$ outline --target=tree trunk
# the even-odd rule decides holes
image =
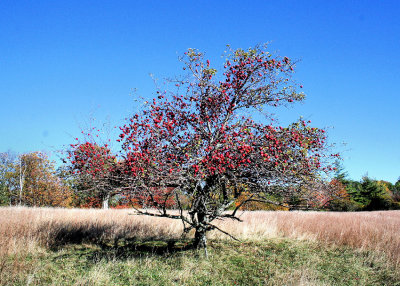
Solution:
[[[19,201],[18,205],[21,206],[22,204],[22,199],[23,187],[22,176],[20,176],[20,183],[19,181],[20,186],[19,197]]]
[[[205,213],[202,208],[202,210],[198,211],[197,214],[197,224],[196,228],[194,241],[194,245],[198,250],[203,249],[205,254],[206,258],[208,257],[207,244],[206,232],[207,218]]]
[[[206,232],[204,228],[201,227],[196,229],[194,241],[194,245],[198,250],[203,249],[205,254],[206,258],[208,257],[207,244]]]
[[[20,157],[19,162],[20,167],[19,172],[19,185],[20,189],[19,194],[19,201],[18,205],[21,206],[22,204],[23,187],[24,181],[25,169],[23,172],[22,169],[22,157]]]
[[[102,201],[102,209],[108,209],[109,207],[109,203],[110,195],[108,194],[106,194]]]

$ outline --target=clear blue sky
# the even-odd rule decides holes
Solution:
[[[25,152],[38,150],[53,152],[72,142],[80,133],[81,128],[93,117],[99,122],[109,121],[113,125],[120,125],[138,106],[133,100],[136,95],[153,98],[154,86],[150,73],[159,78],[172,76],[181,72],[177,57],[190,47],[205,51],[211,60],[218,61],[227,43],[236,48],[247,48],[258,43],[271,42],[270,48],[281,55],[301,60],[297,67],[296,80],[304,84],[304,90],[308,97],[304,104],[297,105],[289,110],[279,110],[276,115],[285,123],[295,120],[301,115],[310,120],[314,126],[329,127],[329,141],[339,143],[337,149],[343,151],[344,165],[352,179],[359,180],[367,171],[370,177],[395,182],[400,175],[400,1],[194,1],[13,1],[1,0],[0,8],[0,152],[10,149],[16,152]]]

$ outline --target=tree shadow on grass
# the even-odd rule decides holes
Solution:
[[[102,241],[100,244],[94,243],[89,244],[85,243],[79,244],[73,243],[69,245],[58,246],[57,248],[52,248],[52,251],[67,250],[62,252],[54,258],[56,260],[64,258],[76,257],[85,260],[90,264],[96,263],[99,261],[125,261],[129,259],[152,257],[167,257],[179,253],[184,253],[195,248],[191,239],[174,239],[138,240],[130,238],[132,239],[121,239],[117,245],[113,242],[107,243]]]
[[[148,239],[144,240],[128,239],[122,239],[116,244],[105,244],[101,245],[101,248],[93,252],[93,260],[104,259],[109,260],[111,259],[124,260],[132,258],[139,258],[153,256],[169,256],[181,252],[183,253],[191,249],[195,249],[192,240],[188,239]]]
[[[46,239],[46,246],[52,250],[57,250],[67,245],[74,244],[91,243],[101,245],[108,230],[108,226],[99,226],[95,225],[85,226],[58,225],[57,225],[49,230],[47,226],[42,227],[48,231]]]
[[[75,255],[91,257],[95,260],[102,259],[125,259],[137,257],[155,256],[167,256],[179,252],[184,252],[195,248],[191,239],[180,239],[170,238],[150,237],[144,238],[132,237],[131,233],[129,234],[122,231],[116,235],[109,235],[110,226],[104,225],[77,226],[59,225],[49,232],[46,241],[46,245],[51,251],[56,251],[73,246],[81,246],[74,249]]]

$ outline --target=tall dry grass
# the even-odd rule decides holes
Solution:
[[[178,238],[180,229],[178,221],[174,221],[164,218],[157,219],[149,217],[131,215],[133,211],[123,210],[70,209],[42,208],[10,207],[4,207],[0,209],[0,253],[7,254],[16,254],[22,251],[26,252],[34,249],[38,246],[44,246],[51,247],[61,245],[65,243],[99,242],[115,240],[122,238],[151,239]]]
[[[292,212],[278,211],[274,212],[258,211],[246,212],[242,214],[243,224],[236,222],[224,222],[219,225],[230,233],[232,233],[241,238],[257,239],[267,237],[287,237],[301,239],[307,239],[340,246],[349,246],[357,249],[377,251],[386,254],[395,264],[397,268],[400,268],[400,211],[349,212],[311,212],[298,211]]]
[[[171,219],[132,215],[133,211],[129,210],[109,210],[65,209],[10,207],[0,208],[0,257],[12,254],[24,253],[37,250],[39,246],[51,247],[68,243],[74,243],[114,241],[121,239],[174,239],[179,238],[182,232],[182,225],[180,221]],[[242,222],[227,220],[217,222],[218,226],[240,239],[262,239],[276,237],[287,237],[303,239],[310,239],[337,245],[345,245],[360,249],[384,252],[399,268],[400,264],[400,211],[362,212],[355,213],[351,212],[344,213],[336,212],[314,212],[255,211],[241,213]],[[209,238],[220,239],[227,238],[224,234],[214,231],[209,234]]]

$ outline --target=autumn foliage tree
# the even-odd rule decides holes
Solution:
[[[54,164],[44,152],[31,152],[12,157],[9,152],[0,154],[3,163],[5,158],[9,158],[6,163],[0,165],[0,180],[4,190],[3,192],[7,195],[7,200],[9,205],[44,206],[50,206],[67,207],[71,206],[72,200],[72,193],[68,186],[63,181],[60,177],[57,176]]]
[[[17,171],[20,172],[19,168],[22,168],[24,173],[23,188],[23,204],[31,206],[48,206],[69,207],[72,201],[72,192],[56,174],[54,163],[50,161],[45,153],[41,152],[33,152],[21,155],[22,164],[17,164]]]
[[[330,169],[327,163],[325,130],[309,126],[307,122],[300,120],[288,126],[277,126],[270,117],[269,108],[288,105],[304,99],[305,95],[297,90],[303,87],[290,79],[296,65],[289,58],[276,56],[267,51],[264,45],[246,50],[238,49],[228,55],[221,71],[217,71],[201,52],[190,48],[181,59],[186,75],[170,82],[169,91],[159,89],[155,98],[140,112],[133,115],[121,129],[120,140],[122,146],[120,166],[114,165],[112,172],[123,188],[147,200],[145,206],[152,209],[137,209],[137,213],[182,220],[185,232],[195,229],[194,246],[206,249],[206,232],[215,229],[229,234],[212,223],[217,219],[241,219],[237,217],[238,210],[244,205],[251,202],[265,202],[278,205],[288,202],[291,195],[313,179],[317,180],[321,173]],[[170,214],[167,202],[172,198],[180,214]],[[94,177],[102,175],[103,169],[92,165],[90,169]],[[181,201],[182,196],[189,199],[189,210],[184,212]],[[258,113],[265,115],[262,120],[255,121],[249,115]],[[239,204],[235,203],[239,197],[243,198]]]
[[[8,152],[4,152],[0,153],[0,205],[12,205],[13,201],[16,197],[16,185],[17,187],[16,180],[17,176],[15,174],[15,169],[16,155],[10,151]]]

